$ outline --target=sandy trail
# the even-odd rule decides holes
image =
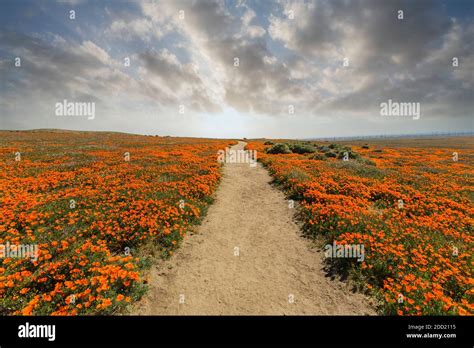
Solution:
[[[310,242],[301,237],[299,229],[293,219],[294,210],[290,209],[283,193],[270,185],[271,178],[263,166],[252,167],[248,164],[225,164],[221,183],[216,193],[216,198],[201,226],[197,228],[196,233],[185,238],[181,246],[172,258],[157,265],[151,272],[149,293],[136,307],[135,314],[172,315],[200,314],[205,315],[295,315],[299,314],[330,315],[346,314],[351,315],[376,314],[365,297],[351,292],[343,282],[329,279],[323,269],[323,255],[321,251],[310,250]],[[246,143],[240,142],[233,149],[242,149]]]

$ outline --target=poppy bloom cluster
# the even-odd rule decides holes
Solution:
[[[143,295],[146,279],[144,269],[149,263],[148,257],[141,252],[142,246],[152,244],[154,249],[166,255],[171,253],[183,235],[200,220],[220,179],[220,165],[216,160],[217,151],[227,146],[229,142],[183,138],[140,136],[108,133],[66,132],[1,132],[0,153],[0,244],[21,245],[37,245],[38,254],[36,259],[7,257],[0,259],[0,313],[18,315],[72,315],[116,313]]]
[[[318,157],[311,154],[265,154],[266,146],[261,142],[251,142],[248,147],[259,152],[259,159],[268,169],[274,178],[287,192],[290,198],[299,201],[299,215],[303,221],[305,232],[327,243],[365,245],[365,258],[362,263],[352,259],[330,260],[337,270],[351,273],[356,282],[379,299],[381,313],[395,315],[414,315],[449,314],[472,315],[474,311],[473,302],[474,288],[472,252],[474,248],[472,231],[473,221],[474,152],[472,148],[457,149],[438,147],[429,148],[423,147],[352,146],[352,150],[357,151],[365,161]]]

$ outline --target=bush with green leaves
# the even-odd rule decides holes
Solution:
[[[301,154],[312,153],[316,152],[316,149],[311,145],[305,145],[297,143],[298,144],[291,144],[290,146],[290,150],[294,153]]]
[[[326,160],[326,158],[324,154],[320,153],[316,153],[310,157],[310,159],[317,160]]]
[[[289,147],[288,144],[284,143],[277,143],[267,150],[266,152],[270,154],[288,154],[292,153],[292,152]]]
[[[337,156],[338,159],[343,159],[346,155],[347,154],[349,159],[359,159],[360,157],[361,156],[357,153],[352,151],[352,150],[345,148],[343,148],[338,151]]]
[[[330,151],[332,150],[327,146],[321,146],[318,148],[320,152],[325,153],[329,152]]]

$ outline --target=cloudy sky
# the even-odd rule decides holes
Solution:
[[[166,0],[162,1],[0,0],[0,129],[22,129],[49,128],[121,131],[144,134],[214,137],[316,137],[422,133],[436,131],[473,131],[474,37],[474,0],[434,1],[348,0],[280,1],[218,1]],[[381,115],[381,104],[390,100],[399,103],[420,103],[421,114],[419,119]],[[65,101],[95,103],[95,118],[56,115],[56,103]]]

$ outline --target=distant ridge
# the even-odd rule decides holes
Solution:
[[[413,134],[389,134],[375,135],[353,136],[327,137],[318,137],[300,138],[296,137],[292,138],[268,138],[264,137],[254,138],[227,138],[205,137],[170,135],[147,134],[133,133],[129,133],[120,131],[104,130],[74,130],[66,129],[44,128],[37,129],[26,129],[22,130],[14,129],[0,129],[0,132],[19,132],[42,133],[92,133],[115,134],[120,134],[138,136],[148,136],[171,137],[193,138],[214,139],[240,139],[244,141],[249,140],[264,140],[277,139],[315,141],[334,141],[374,139],[385,139],[408,138],[422,138],[445,137],[451,137],[474,136],[474,131],[458,132],[437,132]]]
[[[474,131],[470,131],[468,132],[434,132],[430,133],[410,134],[400,134],[378,135],[356,136],[329,137],[324,137],[304,138],[301,140],[346,140],[369,139],[397,138],[419,138],[442,137],[470,136],[474,136]]]

